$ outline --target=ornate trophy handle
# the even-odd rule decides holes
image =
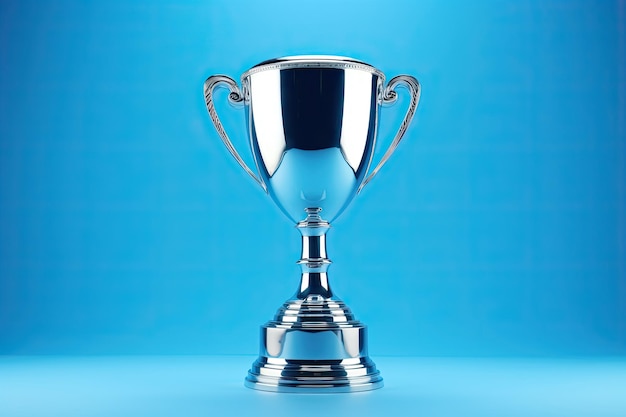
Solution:
[[[223,86],[228,88],[230,92],[228,100],[234,104],[243,102],[244,98],[242,92],[232,78],[224,75],[215,75],[209,77],[204,84],[204,94],[206,106],[210,117],[222,141],[230,153],[242,168],[267,192],[265,184],[246,164],[240,156],[230,140],[219,119],[214,105],[213,96],[213,90],[217,87]]]
[[[410,91],[411,97],[411,101],[407,111],[398,131],[389,147],[378,164],[361,184],[357,191],[357,195],[369,183],[387,161],[394,152],[405,134],[408,127],[412,120],[420,98],[420,85],[417,79],[412,76],[406,75],[400,75],[391,79],[384,90],[382,100],[383,104],[393,104],[397,99],[397,93],[394,88],[399,85],[403,85]]]

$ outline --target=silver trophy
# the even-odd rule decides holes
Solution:
[[[330,56],[294,56],[265,61],[251,68],[241,76],[241,89],[232,78],[222,75],[210,76],[204,84],[204,94],[208,113],[219,135],[229,151],[239,164],[269,195],[287,217],[294,222],[302,236],[301,279],[296,293],[279,308],[274,318],[261,328],[259,357],[253,364],[245,380],[245,386],[256,389],[279,392],[347,392],[371,390],[382,387],[382,377],[368,354],[366,326],[357,320],[347,305],[332,292],[327,274],[330,263],[326,250],[326,234],[331,224],[346,208],[352,200],[376,174],[396,149],[414,115],[420,97],[420,85],[413,76],[403,75],[392,78],[385,87],[385,75],[373,66],[350,58]],[[244,103],[250,144],[256,167],[256,172],[247,166],[230,141],[216,113],[213,98],[214,89],[221,86],[228,88],[230,103]],[[381,105],[395,102],[397,96],[395,88],[404,85],[412,96],[405,117],[394,139],[376,167],[368,174],[376,139],[378,113]]]

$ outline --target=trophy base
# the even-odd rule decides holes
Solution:
[[[367,346],[367,327],[355,320],[348,307],[338,298],[324,298],[312,296],[304,300],[296,299],[286,302],[280,310],[274,321],[269,322],[261,328],[260,356],[253,364],[245,381],[245,386],[253,389],[276,392],[312,392],[317,393],[366,391],[383,387],[383,380],[373,361],[368,357]]]

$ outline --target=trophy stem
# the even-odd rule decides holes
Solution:
[[[327,258],[326,247],[326,234],[330,227],[329,223],[321,218],[319,214],[322,209],[316,208],[306,208],[307,218],[300,222],[296,226],[302,235],[302,247],[301,258],[297,263],[301,266],[302,272],[300,286],[296,296],[297,299],[327,299],[332,297],[332,292],[328,281],[327,270],[332,261]]]

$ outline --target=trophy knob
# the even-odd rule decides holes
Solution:
[[[421,89],[418,81],[415,77],[407,75],[399,75],[390,80],[383,92],[382,99],[382,104],[392,104],[396,102],[397,98],[397,93],[394,89],[398,86],[403,86],[408,89],[411,95],[411,101],[401,125],[392,142],[386,151],[378,164],[365,179],[358,188],[357,195],[368,184],[392,155],[405,135],[407,129],[413,118],[419,102]]]
[[[204,94],[207,110],[212,121],[221,139],[228,150],[237,162],[253,180],[262,187],[267,194],[267,189],[265,184],[247,165],[243,160],[230,140],[218,116],[214,105],[213,94],[214,89],[220,87],[228,88],[230,92],[228,100],[234,104],[244,102],[244,96],[241,90],[233,79],[225,75],[216,75],[208,77],[204,84]]]

